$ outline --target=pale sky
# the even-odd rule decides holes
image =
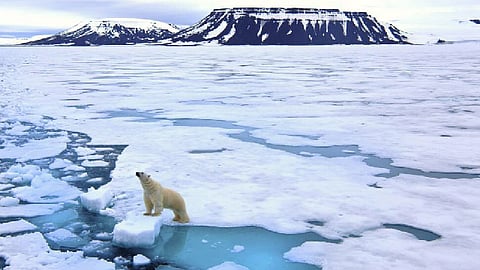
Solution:
[[[366,11],[380,20],[402,25],[406,27],[417,24],[421,21],[428,21],[434,23],[440,20],[467,20],[480,17],[480,0],[346,0],[333,0],[313,1],[309,0],[297,1],[270,1],[246,0],[242,1],[220,0],[203,1],[185,0],[0,0],[0,35],[23,35],[45,33],[50,34],[67,29],[80,22],[93,19],[117,17],[142,18],[155,20],[182,25],[190,25],[198,21],[208,14],[213,8],[234,7],[300,7],[323,8],[337,8],[344,11]]]

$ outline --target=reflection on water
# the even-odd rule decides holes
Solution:
[[[306,264],[289,262],[283,258],[283,254],[292,248],[300,245],[306,241],[321,241],[339,244],[340,240],[330,240],[312,232],[299,234],[280,234],[261,228],[252,226],[227,228],[200,226],[173,226],[163,225],[157,244],[152,248],[131,250],[145,255],[158,264],[162,262],[166,262],[173,266],[188,269],[207,269],[213,266],[218,265],[226,261],[231,261],[252,269],[319,269],[315,266]]]

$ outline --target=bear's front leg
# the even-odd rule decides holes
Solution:
[[[144,194],[144,202],[146,210],[147,211],[143,214],[146,215],[151,215],[151,214],[153,207],[153,203],[150,199],[147,194]]]
[[[155,216],[158,216],[162,213],[163,209],[163,202],[160,200],[156,200],[154,203],[154,210],[155,210],[153,214],[151,215]]]

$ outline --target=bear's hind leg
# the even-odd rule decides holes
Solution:
[[[180,212],[174,211],[175,216],[173,220],[174,221],[181,223],[188,223],[190,221],[188,215],[187,216],[186,212]]]

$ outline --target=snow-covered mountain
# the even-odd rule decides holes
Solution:
[[[477,24],[480,24],[480,19],[473,19],[471,20],[470,21]]]
[[[108,19],[93,20],[85,23],[78,24],[71,28],[49,37],[34,41],[25,43],[29,45],[46,45],[61,44],[81,46],[88,45],[117,45],[155,42],[169,37],[180,30],[174,25],[158,21],[142,19],[120,18],[110,18]]]
[[[316,45],[333,44],[385,44],[408,43],[407,38],[404,33],[391,24],[382,24],[365,12],[344,12],[337,9],[289,8],[227,8],[213,10],[209,15],[196,24],[175,34],[170,40],[174,43],[202,43],[209,42],[230,45],[275,45],[307,45],[312,44]]]

